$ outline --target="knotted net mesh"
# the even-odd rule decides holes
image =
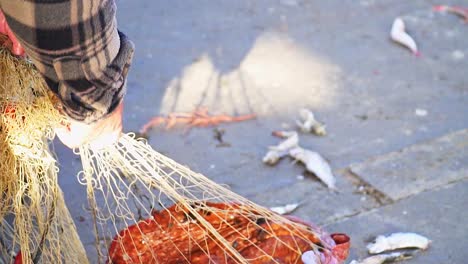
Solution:
[[[157,152],[144,139],[135,139],[133,134],[122,135],[117,143],[98,150],[93,150],[88,146],[83,146],[75,152],[81,157],[83,169],[78,176],[78,182],[86,186],[93,227],[96,238],[96,250],[99,263],[300,263],[301,253],[310,250],[317,252],[331,251],[331,246],[322,239],[319,229],[294,221],[276,214],[236,194],[222,186]],[[41,77],[29,62],[12,56],[3,48],[0,52],[0,123],[0,192],[2,196],[0,207],[0,250],[5,263],[10,263],[19,250],[23,263],[87,263],[87,258],[57,181],[58,170],[55,158],[48,146],[54,135],[53,128],[63,123],[64,118],[57,110],[57,102],[49,92]]]
[[[59,263],[63,261],[69,263],[75,262],[86,263],[86,255],[78,236],[72,219],[64,202],[63,196],[57,181],[58,170],[55,159],[49,148],[49,142],[54,136],[53,127],[61,122],[63,118],[54,106],[53,100],[42,78],[30,63],[22,59],[14,57],[5,49],[0,49],[0,192],[1,196],[0,211],[0,262],[11,263],[19,250],[23,263]]]
[[[121,136],[119,142],[102,150],[94,151],[82,146],[80,153],[84,170],[79,176],[80,182],[86,185],[95,222],[95,230],[99,237],[109,240],[99,244],[105,247],[98,249],[103,260],[109,251],[109,258],[115,263],[282,263],[300,263],[301,252],[308,250],[319,250],[321,240],[309,226],[293,222],[238,195],[224,187],[155,151],[143,139],[135,140],[132,134]],[[113,238],[113,234],[119,234]]]

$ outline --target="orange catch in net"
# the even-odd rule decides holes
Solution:
[[[340,263],[346,259],[349,249],[349,238],[342,234],[339,242],[334,241],[317,228],[309,225],[308,229],[316,232],[301,232],[286,223],[277,223],[253,214],[240,214],[238,209],[242,209],[242,205],[236,204],[208,203],[193,204],[192,207],[222,235],[226,241],[250,263],[254,264],[269,263],[274,259],[274,263],[302,263],[301,256],[303,252],[313,250],[311,243],[315,244],[319,249],[318,255],[324,259],[324,263]],[[181,205],[177,204],[163,210],[154,212],[153,217],[125,229],[112,241],[109,251],[109,262],[114,264],[135,263],[187,263],[200,264],[209,263],[239,263],[229,255],[221,242],[212,236],[209,231],[204,228],[192,214]],[[323,237],[319,237],[313,234],[322,232]],[[344,247],[336,244],[345,244]]]

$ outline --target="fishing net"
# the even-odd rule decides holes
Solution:
[[[10,263],[14,257],[13,252],[21,251],[20,255],[23,263],[61,263],[61,261],[72,263],[77,260],[81,263],[86,263],[86,254],[77,234],[73,221],[65,205],[62,194],[57,182],[57,166],[54,157],[49,149],[49,142],[54,136],[53,127],[61,122],[63,118],[55,108],[47,87],[39,73],[35,70],[31,63],[11,55],[7,49],[0,49],[0,192],[1,196],[0,211],[0,250],[4,263]]]
[[[79,150],[84,170],[79,176],[80,182],[86,185],[95,222],[95,232],[105,240],[100,243],[104,248],[97,248],[102,262],[106,260],[107,252],[112,263],[300,263],[302,252],[313,250],[320,254],[331,250],[334,245],[323,241],[321,231],[308,225],[292,221],[261,207],[182,165],[155,151],[142,139],[137,140],[131,135],[123,135],[118,143],[97,151],[84,147]],[[112,233],[117,235],[112,239]]]
[[[122,135],[117,143],[97,150],[85,145],[76,150],[82,161],[83,169],[78,176],[78,182],[86,187],[96,242],[97,262],[102,263],[301,263],[302,252],[312,252],[318,259],[319,263],[341,263],[346,256],[338,244],[347,240],[338,241],[311,224],[278,215],[236,194],[222,186],[157,152],[143,139],[136,139],[133,134]],[[7,256],[6,263],[12,262],[14,253],[21,251],[16,261],[21,258],[23,263],[87,263],[86,255],[57,183],[57,168],[55,158],[49,149],[49,142],[54,137],[53,128],[64,123],[58,103],[48,91],[43,81],[30,63],[13,57],[5,50],[0,50],[0,153],[1,162],[0,177],[0,192],[2,196],[0,207],[0,251]]]

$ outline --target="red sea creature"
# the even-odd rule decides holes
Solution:
[[[203,127],[217,125],[221,123],[233,122],[237,122],[249,120],[254,119],[257,115],[251,114],[238,116],[220,115],[209,115],[207,108],[200,108],[191,113],[172,113],[165,117],[163,116],[157,116],[153,118],[148,122],[141,128],[140,133],[145,134],[153,127],[165,124],[166,129],[169,129],[173,127],[178,124],[183,124],[188,126],[189,128],[194,127]]]
[[[320,249],[314,252],[323,264],[336,264],[343,263],[348,256],[349,248],[349,238],[343,234],[329,235],[313,225],[293,217],[287,217],[292,221],[306,226],[309,229],[298,229],[288,222],[276,222],[263,218],[248,210],[244,212],[241,205],[235,204],[209,203],[207,202],[200,206],[192,206],[231,246],[237,252],[251,264],[278,263],[302,263],[301,258],[302,253],[313,250],[312,243]],[[121,231],[113,240],[109,249],[109,263],[119,264],[128,263],[165,263],[169,264],[184,263],[201,264],[210,263],[225,264],[238,263],[232,255],[219,240],[212,235],[200,221],[181,205],[174,205],[164,210],[154,212],[152,218],[140,222]]]

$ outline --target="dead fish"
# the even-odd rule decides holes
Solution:
[[[300,120],[296,120],[296,124],[298,125],[302,132],[307,133],[313,133],[316,135],[321,136],[325,136],[326,134],[326,129],[325,125],[315,119],[313,112],[307,109],[301,109],[299,112]]]
[[[284,152],[280,152],[274,149],[270,149],[265,155],[262,160],[265,164],[271,165],[275,165],[279,160],[288,154],[288,152],[286,151]]]
[[[371,254],[377,254],[386,251],[405,248],[414,248],[425,249],[430,245],[430,240],[423,236],[418,234],[412,233],[394,233],[387,237],[382,235],[377,237],[374,243],[367,245],[368,252]]]
[[[269,150],[263,158],[263,162],[266,164],[270,165],[274,165],[283,157],[289,154],[289,151],[293,148],[297,147],[299,142],[299,140],[297,132],[293,131],[283,131],[279,132],[275,132],[281,135],[281,137],[286,138],[285,140],[280,143],[276,146],[273,146],[269,147]]]
[[[417,45],[413,38],[405,31],[405,25],[402,19],[400,18],[396,18],[393,23],[391,30],[391,34],[390,35],[392,40],[410,49],[416,56],[420,56]]]
[[[385,254],[381,254],[368,257],[361,261],[352,260],[349,264],[380,264],[388,262],[400,261],[402,260],[411,258],[411,255],[406,254],[399,252],[393,252],[395,253]]]
[[[284,206],[272,207],[268,208],[272,211],[281,215],[288,214],[292,212],[297,209],[300,205],[300,203],[295,203],[291,204],[288,204]]]
[[[308,171],[316,175],[320,180],[326,184],[329,189],[336,190],[336,179],[333,174],[329,164],[319,153],[299,147],[291,149],[289,153],[291,157],[303,163],[306,167],[307,171]]]

